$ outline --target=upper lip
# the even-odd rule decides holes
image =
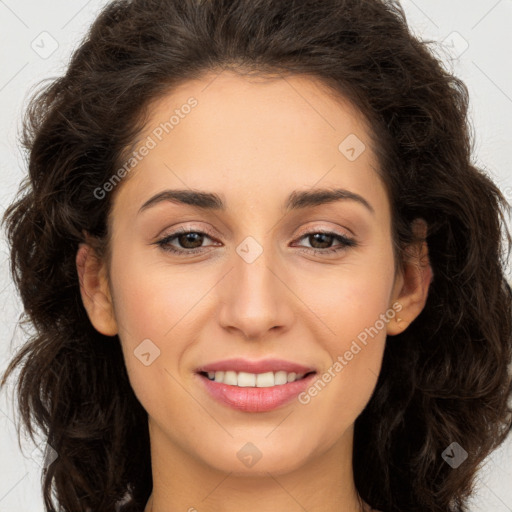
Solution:
[[[317,371],[312,367],[307,366],[297,363],[275,358],[256,361],[247,360],[242,358],[234,358],[225,360],[218,361],[202,366],[195,371],[198,373],[204,372],[227,371],[244,372],[256,374],[270,372],[285,371],[288,373],[294,372],[298,374],[304,374]]]

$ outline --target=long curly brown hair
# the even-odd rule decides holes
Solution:
[[[356,486],[364,501],[385,512],[465,512],[482,460],[503,442],[512,427],[510,404],[512,385],[508,365],[512,358],[512,292],[503,275],[510,255],[511,238],[505,222],[511,208],[493,181],[472,163],[472,138],[467,118],[468,96],[466,86],[439,63],[429,41],[420,41],[410,33],[402,8],[393,0],[115,0],[103,9],[70,61],[66,74],[35,92],[27,109],[20,143],[28,154],[28,173],[16,201],[6,210],[4,219],[11,248],[11,269],[33,334],[16,355],[3,375],[2,386],[16,367],[20,369],[16,390],[21,417],[30,434],[40,428],[59,457],[45,469],[42,482],[46,510],[54,510],[53,491],[62,512],[113,512],[124,496],[127,502],[123,510],[142,511],[152,490],[147,414],[130,387],[119,341],[100,334],[91,325],[80,297],[75,255],[86,234],[108,242],[107,220],[112,202],[112,192],[99,200],[95,191],[112,177],[147,120],[148,105],[180,84],[212,70],[230,69],[258,74],[306,75],[320,78],[333,92],[351,100],[368,121],[392,208],[393,242],[401,264],[406,246],[414,240],[410,223],[419,216],[427,221],[429,255],[434,274],[425,309],[409,327],[386,345],[381,373],[369,404],[356,420],[353,463]],[[469,454],[466,460],[455,469],[441,455],[455,441]]]

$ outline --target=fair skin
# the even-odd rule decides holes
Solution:
[[[362,116],[346,101],[336,99],[314,79],[302,77],[270,80],[249,79],[226,71],[185,83],[151,106],[150,117],[142,142],[192,96],[199,102],[140,162],[116,192],[111,217],[111,253],[108,261],[97,259],[89,244],[81,244],[77,257],[82,297],[91,322],[103,335],[119,335],[132,388],[148,414],[154,489],[144,512],[200,512],[269,511],[352,512],[361,511],[352,473],[353,423],[369,401],[379,376],[384,348],[418,316],[425,304],[432,275],[425,243],[412,247],[405,271],[395,273],[392,246],[390,204],[383,184],[375,171],[378,166]],[[235,410],[212,399],[198,382],[197,366],[234,356],[255,360],[274,357],[313,366],[322,374],[346,351],[361,332],[372,325],[397,302],[402,308],[307,405],[294,400],[272,411],[257,413]],[[359,201],[347,199],[286,211],[283,203],[293,190],[308,191],[321,188],[343,188],[364,198],[374,212]],[[150,198],[168,189],[192,189],[220,194],[226,210],[209,210],[164,200],[139,210]],[[211,231],[200,243],[177,238],[167,244],[187,252],[187,247],[202,247],[202,252],[190,256],[173,254],[156,243],[180,228],[185,231]],[[355,239],[358,244],[327,255],[327,248],[341,245],[335,238],[328,244],[305,235],[324,230]],[[365,144],[367,149],[351,162],[337,147],[351,133]],[[161,355],[146,367],[133,352],[145,338],[158,347]],[[250,235],[264,251],[251,264],[239,255],[236,248]],[[262,456],[251,468],[241,463],[236,453],[248,442],[256,446]],[[417,223],[418,232],[425,234],[425,223]]]

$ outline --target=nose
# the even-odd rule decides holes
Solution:
[[[287,278],[282,266],[272,254],[272,250],[264,250],[252,261],[252,257],[246,257],[250,252],[255,250],[254,240],[251,248],[244,254],[243,249],[236,252],[233,256],[233,267],[221,286],[220,295],[221,308],[219,318],[222,327],[227,330],[237,332],[248,340],[259,340],[263,338],[271,331],[286,331],[291,327],[294,317],[292,302],[293,295],[286,283]]]

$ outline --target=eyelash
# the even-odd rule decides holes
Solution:
[[[353,239],[337,233],[325,230],[315,230],[305,233],[297,239],[299,240],[317,234],[330,235],[341,244],[340,245],[324,249],[318,249],[314,248],[302,247],[302,250],[306,250],[306,252],[312,252],[317,255],[335,254],[352,247],[357,247],[358,243]],[[209,238],[214,239],[213,234],[207,231],[189,229],[191,230],[180,230],[166,236],[155,243],[165,251],[180,255],[193,255],[203,251],[205,248],[201,247],[190,249],[177,249],[171,246],[170,242],[179,236],[182,236],[194,233],[194,234],[205,235]]]

